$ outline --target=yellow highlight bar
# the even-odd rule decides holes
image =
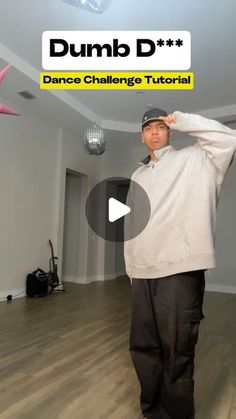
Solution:
[[[65,90],[70,89],[93,90],[99,89],[112,90],[117,89],[136,90],[153,90],[157,89],[174,90],[190,90],[194,89],[194,72],[130,72],[80,72],[53,72],[41,72],[40,77],[40,89],[61,89]]]

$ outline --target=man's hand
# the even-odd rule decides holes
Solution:
[[[173,113],[166,116],[161,116],[157,118],[161,120],[167,125],[171,124],[169,123],[174,123],[176,122],[176,118],[174,114]]]

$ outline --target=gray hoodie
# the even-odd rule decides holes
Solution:
[[[157,160],[151,162],[149,158],[143,160],[140,167],[134,172],[131,179],[140,185],[146,192],[150,200],[151,212],[149,222],[143,231],[136,237],[124,242],[124,255],[127,275],[131,278],[158,278],[183,272],[202,269],[215,268],[215,236],[216,210],[224,177],[236,154],[236,131],[229,128],[216,121],[192,114],[175,111],[176,122],[169,125],[171,129],[186,132],[198,139],[194,145],[176,151],[171,145],[155,151]],[[132,199],[132,181],[126,201],[129,206]],[[125,237],[126,235],[126,222],[125,224]]]

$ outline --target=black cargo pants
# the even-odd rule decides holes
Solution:
[[[130,352],[141,387],[141,408],[144,416],[149,419],[194,419],[194,382],[193,378],[195,345],[198,338],[199,322],[204,318],[202,308],[205,286],[205,279],[204,270],[198,270],[156,279],[132,279],[132,309],[130,339]]]

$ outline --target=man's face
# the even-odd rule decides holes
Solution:
[[[145,125],[142,131],[142,139],[144,143],[145,143],[149,150],[151,152],[157,149],[160,149],[168,145],[169,145],[169,129],[165,123],[164,123],[160,120],[156,120]]]

